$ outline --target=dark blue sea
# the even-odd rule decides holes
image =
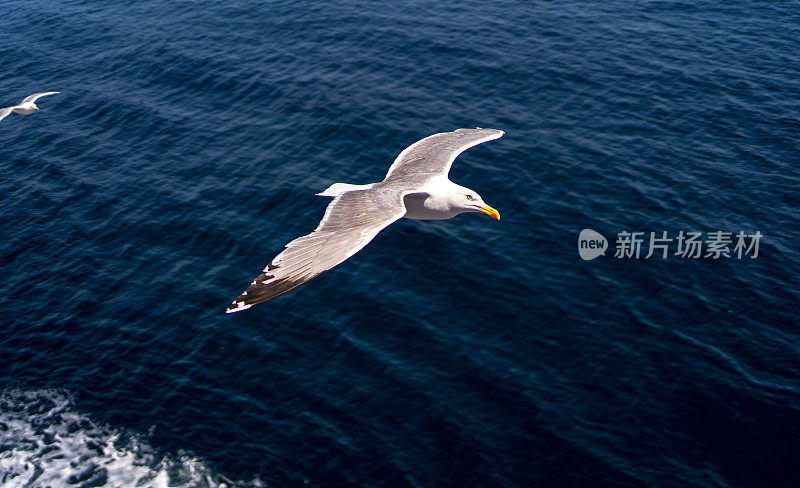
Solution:
[[[0,483],[4,487],[436,487],[798,487],[800,477],[800,1],[583,1],[339,2],[7,0],[0,3],[0,108],[36,92],[61,91],[38,101],[38,114],[12,114],[0,122]],[[381,180],[399,151],[429,134],[476,126],[502,129],[507,135],[462,153],[449,173],[453,181],[475,190],[503,216],[499,222],[477,213],[442,221],[397,221],[347,262],[287,295],[235,315],[224,310],[288,241],[314,230],[329,200],[313,195],[335,182],[363,184]],[[590,228],[609,240],[605,255],[586,261],[579,256],[579,233]],[[704,246],[700,257],[677,254],[680,233],[700,232]],[[731,233],[730,256],[706,255],[712,233]],[[615,255],[625,232],[643,236],[642,255]],[[742,257],[733,252],[737,234],[760,235],[757,257],[751,237]],[[666,253],[646,256],[651,237],[673,238]]]

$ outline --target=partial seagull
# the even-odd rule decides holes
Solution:
[[[0,109],[0,121],[12,112],[23,114],[31,114],[39,110],[39,107],[35,103],[37,99],[41,97],[61,93],[57,91],[50,92],[44,92],[31,95],[22,100],[21,104]]]
[[[465,212],[480,212],[500,220],[498,211],[486,204],[477,192],[451,182],[448,173],[455,158],[468,148],[504,136],[502,130],[475,128],[434,134],[418,141],[402,151],[391,166],[384,180],[377,183],[362,185],[335,183],[319,195],[333,198],[317,228],[312,233],[289,242],[286,247],[227,309],[227,313],[239,312],[287,293],[346,260],[365,246],[383,229],[400,218],[431,220],[448,219]]]

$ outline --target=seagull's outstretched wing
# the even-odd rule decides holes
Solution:
[[[34,102],[40,97],[61,93],[57,91],[50,91],[52,92],[47,92],[37,93],[29,96],[24,99],[21,103],[22,104],[29,102]]]
[[[254,281],[227,309],[227,313],[242,311],[254,305],[271,300],[292,290],[344,261],[364,247],[383,229],[406,214],[403,197],[411,191],[389,188],[379,188],[344,192],[336,197],[328,206],[321,222],[314,232],[287,243],[286,249],[275,258]]]
[[[14,107],[8,107],[0,109],[0,120],[1,120],[7,116],[12,112]]]
[[[403,150],[391,166],[384,181],[418,174],[447,175],[454,160],[462,152],[476,145],[499,138],[505,134],[502,130],[478,128],[474,129],[458,129],[452,132],[438,133],[420,140]]]

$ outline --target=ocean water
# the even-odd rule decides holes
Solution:
[[[38,91],[62,91],[39,101],[39,114],[9,115],[0,125],[0,486],[82,486],[455,487],[629,486],[770,487],[800,485],[800,250],[800,2],[726,1],[335,2],[8,0],[0,2],[0,107]],[[328,201],[313,195],[334,182],[365,183],[380,180],[400,150],[431,133],[476,126],[503,129],[505,137],[468,150],[453,164],[451,179],[476,191],[503,216],[499,223],[476,213],[438,222],[398,221],[343,265],[284,297],[231,316],[223,310],[288,241],[314,229]],[[761,233],[758,257],[683,258],[669,257],[614,258],[618,235],[623,232]],[[588,227],[608,238],[610,250],[591,262],[579,258],[578,234]]]

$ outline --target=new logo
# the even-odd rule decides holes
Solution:
[[[592,260],[605,253],[608,247],[608,242],[604,236],[593,230],[589,229],[583,229],[580,233],[578,241],[578,249],[580,257],[584,260]]]

